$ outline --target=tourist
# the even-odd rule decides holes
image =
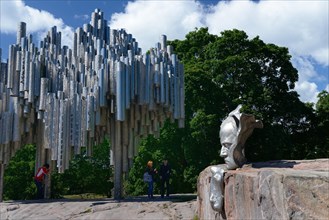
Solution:
[[[44,197],[44,181],[46,176],[49,172],[49,164],[44,164],[43,166],[38,169],[36,175],[34,177],[34,181],[36,185],[37,189],[37,199],[43,199]]]
[[[163,161],[163,163],[160,167],[159,173],[160,177],[161,185],[161,198],[165,197],[164,196],[165,190],[166,188],[166,196],[169,197],[169,182],[171,171],[171,169],[168,163],[168,159],[167,161],[166,157]]]
[[[146,182],[148,183],[148,198],[152,198],[152,199],[154,198],[153,193],[153,187],[154,177],[157,172],[157,170],[153,168],[153,163],[152,161],[148,161],[147,165],[146,172],[151,176],[150,181]]]

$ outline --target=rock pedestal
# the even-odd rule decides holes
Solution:
[[[215,211],[211,208],[211,205],[209,200],[210,186],[210,182],[212,174],[210,170],[211,166],[210,166],[201,172],[198,178],[197,191],[197,198],[196,211],[199,218],[199,219],[203,220],[210,219],[219,220],[226,219],[224,213],[220,213]]]
[[[220,214],[212,210],[209,200],[209,193],[211,173],[209,167],[200,173],[198,180],[198,188],[197,211],[199,219],[329,219],[329,159],[319,159],[315,160],[291,161],[274,161],[259,163],[246,164],[241,169],[226,171],[224,178],[224,213]]]

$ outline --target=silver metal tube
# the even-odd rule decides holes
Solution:
[[[0,129],[5,131],[0,133],[0,163],[7,163],[9,159],[19,148],[21,144],[37,141],[37,166],[48,160],[55,160],[60,173],[68,167],[72,152],[79,155],[81,146],[86,146],[88,155],[92,155],[92,146],[101,142],[105,134],[111,134],[112,155],[115,168],[115,198],[121,197],[122,181],[122,174],[127,172],[132,165],[133,158],[138,152],[139,140],[149,134],[159,135],[159,130],[166,118],[177,119],[180,127],[184,124],[185,113],[184,108],[184,70],[171,46],[167,46],[167,37],[162,35],[158,44],[146,54],[142,55],[137,41],[123,29],[115,30],[109,28],[102,12],[97,9],[92,13],[92,22],[75,30],[72,47],[62,46],[62,37],[56,26],[51,29],[43,40],[38,44],[40,48],[34,45],[31,34],[26,38],[26,23],[19,23],[17,35],[17,44],[9,46],[9,58],[7,64],[1,64],[0,85]]]

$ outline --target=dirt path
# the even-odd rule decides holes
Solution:
[[[174,195],[168,198],[162,199],[158,197],[152,200],[149,200],[145,197],[136,197],[123,200],[104,199],[102,200],[57,200],[27,201],[13,201],[0,203],[0,220],[11,219],[43,219],[105,219],[184,219],[189,220],[195,218],[195,206],[196,196],[189,194],[181,194],[179,195]]]

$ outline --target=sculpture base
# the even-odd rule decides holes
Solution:
[[[211,177],[210,166],[201,172],[198,179],[198,188],[197,211],[199,219],[300,219],[327,219],[329,215],[329,159],[319,159],[315,160],[289,161],[273,161],[260,163],[246,164],[241,169],[226,171],[224,178],[224,213],[221,214],[212,210],[209,200],[210,179]]]

